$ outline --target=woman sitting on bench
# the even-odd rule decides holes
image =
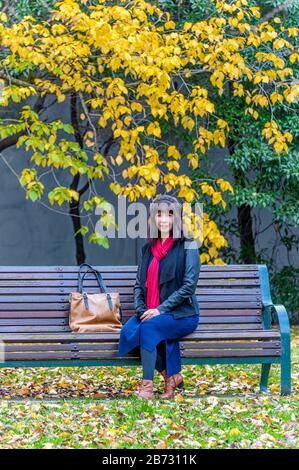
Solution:
[[[193,332],[197,327],[199,320],[199,306],[195,295],[200,269],[200,259],[197,245],[194,240],[185,237],[183,233],[182,206],[175,197],[164,195],[155,199],[151,205],[147,236],[147,240],[141,249],[142,254],[138,267],[134,289],[135,314],[123,326],[119,337],[118,355],[122,356],[139,346],[143,371],[142,382],[138,392],[138,398],[154,399],[153,383],[155,368],[161,373],[165,381],[164,393],[159,396],[163,398],[170,398],[174,396],[177,387],[182,390],[184,385],[181,373],[181,360],[179,339]]]

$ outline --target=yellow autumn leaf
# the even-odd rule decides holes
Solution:
[[[241,431],[237,428],[232,428],[231,430],[230,428],[229,435],[230,436],[232,436],[233,437],[241,435]]]

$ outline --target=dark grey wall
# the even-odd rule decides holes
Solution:
[[[19,175],[29,159],[20,149],[4,151],[3,155],[7,163],[0,157],[0,215],[1,219],[0,242],[0,265],[76,265],[75,245],[71,218],[67,214],[68,208],[67,204],[51,206],[47,199],[43,197],[43,203],[26,200],[25,193],[12,169]],[[86,262],[99,265],[119,264],[136,265],[138,247],[143,244],[144,239],[132,240],[128,238],[118,239],[109,239],[110,243],[109,249],[89,243],[86,236],[85,240]],[[117,197],[111,193],[107,184],[98,192],[116,207]],[[45,185],[45,192],[56,185],[50,173],[42,180]],[[70,178],[62,173],[57,172],[60,184],[65,185],[69,182]]]

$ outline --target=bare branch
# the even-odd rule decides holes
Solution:
[[[14,84],[20,86],[26,86],[26,87],[30,86],[38,90],[38,87],[34,84],[17,79],[6,74],[2,71],[0,71],[0,79],[2,79],[9,83],[10,84]]]

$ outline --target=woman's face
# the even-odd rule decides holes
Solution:
[[[170,231],[173,226],[173,220],[174,216],[173,211],[170,207],[169,209],[166,208],[162,209],[158,209],[156,214],[155,215],[155,220],[157,227],[161,232],[162,237],[164,238],[168,236],[169,236]]]

